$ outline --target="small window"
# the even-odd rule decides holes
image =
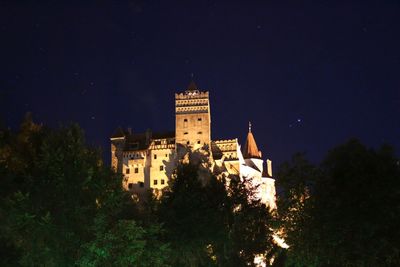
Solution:
[[[184,122],[187,122],[189,120],[185,119],[184,118]]]
[[[168,154],[165,154],[166,159],[168,156]]]
[[[188,146],[190,143],[190,141],[185,142],[187,143]]]
[[[186,119],[184,119],[184,127],[187,127],[188,125],[188,120]]]
[[[153,184],[154,182],[154,185],[156,185],[158,184],[158,180],[154,180]]]
[[[163,171],[164,170],[164,166],[161,165],[160,167],[160,171]]]
[[[134,173],[138,173],[139,172],[139,168],[134,168]]]
[[[201,130],[200,132],[199,130],[198,134],[202,134]]]
[[[154,142],[156,146],[157,145],[161,145],[161,141],[159,140]]]
[[[130,173],[130,169],[128,167],[126,170],[126,174],[129,174]]]
[[[154,155],[154,159],[157,159],[157,155],[155,153]]]
[[[184,135],[187,135],[188,133],[189,132],[184,132]]]
[[[164,185],[165,184],[165,180],[163,179],[161,179],[161,184]]]
[[[129,183],[128,186],[129,189],[132,189],[133,185],[133,183]]]
[[[202,121],[202,118],[198,118],[198,121]]]
[[[143,182],[139,182],[139,185],[142,189],[144,187],[144,183]]]
[[[202,143],[199,141],[201,140],[197,141],[197,145],[198,144]]]

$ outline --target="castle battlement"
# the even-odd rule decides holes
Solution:
[[[196,90],[188,90],[183,93],[176,93],[175,95],[175,99],[178,100],[199,99],[208,99],[209,97],[209,92],[207,91],[203,92]]]

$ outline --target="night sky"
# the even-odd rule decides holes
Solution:
[[[288,159],[297,151],[304,152],[314,161],[319,161],[330,148],[355,136],[369,146],[376,147],[383,143],[393,144],[398,152],[400,144],[400,1],[353,2],[343,1],[292,1],[292,3],[280,1],[195,1],[187,3],[183,1],[84,1],[70,1],[54,4],[2,1],[0,8],[0,115],[4,124],[15,129],[27,111],[32,112],[34,120],[56,128],[60,123],[77,122],[84,128],[88,143],[103,147],[105,158],[109,160],[109,137],[117,126],[130,127],[136,132],[142,132],[149,128],[156,130],[174,130],[174,93],[184,91],[193,78],[200,89],[211,92],[212,139],[225,139],[238,137],[242,145],[248,129],[248,120],[252,122],[254,135],[263,155],[272,159],[276,165]]]

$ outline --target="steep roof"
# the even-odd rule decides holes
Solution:
[[[197,86],[194,81],[191,81],[189,85],[188,86],[187,91],[193,91],[198,90]]]
[[[259,150],[258,149],[255,139],[251,131],[251,123],[249,123],[249,130],[244,148],[243,153],[244,158],[261,158],[261,154]]]

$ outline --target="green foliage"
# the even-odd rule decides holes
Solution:
[[[313,166],[303,160],[298,160],[284,166],[281,171],[277,181],[293,179],[293,184],[283,184],[289,198],[283,200],[281,213],[287,235],[287,241],[291,247],[288,252],[287,266],[400,266],[400,247],[398,241],[400,237],[397,229],[400,222],[400,171],[398,161],[391,146],[384,146],[377,150],[368,149],[355,139],[350,141],[330,151],[323,162],[318,166]],[[299,198],[290,192],[304,192],[305,198]],[[293,206],[297,209],[289,209]]]
[[[173,266],[252,266],[255,254],[264,254],[272,249],[272,234],[271,229],[272,220],[266,207],[256,200],[251,200],[254,190],[247,181],[243,181],[233,176],[227,188],[224,179],[219,179],[210,173],[206,174],[200,165],[192,164],[182,164],[178,168],[169,191],[163,194],[158,212],[158,217],[165,227],[168,240],[171,245],[172,251],[171,258]]]
[[[21,125],[20,131],[16,134],[6,130],[0,130],[0,240],[4,243],[3,248],[10,258],[2,258],[2,265],[43,266],[73,266],[77,262],[97,267],[97,260],[90,261],[94,252],[89,248],[96,248],[110,255],[101,259],[105,262],[118,258],[122,266],[131,261],[131,255],[127,255],[126,251],[135,255],[140,255],[141,262],[148,260],[148,267],[153,263],[161,263],[163,258],[155,258],[141,247],[145,241],[144,249],[150,248],[157,256],[167,251],[167,245],[154,241],[160,232],[159,226],[149,226],[149,228],[140,228],[133,220],[121,220],[125,208],[132,205],[132,201],[121,186],[122,177],[103,165],[98,150],[88,147],[85,143],[82,130],[76,125],[65,127],[53,130],[33,123],[29,114]],[[97,244],[103,244],[101,238],[102,236],[119,248],[111,250],[107,247],[102,248]],[[130,236],[137,230],[142,234]],[[126,226],[127,233],[122,228]]]
[[[128,220],[121,220],[111,228],[104,231],[98,231],[95,239],[83,246],[83,255],[78,262],[79,266],[95,267],[96,266],[134,266],[141,267],[164,266],[170,266],[166,263],[170,252],[168,246],[158,240],[161,230],[159,227],[155,226],[145,229],[137,225],[134,221]]]

